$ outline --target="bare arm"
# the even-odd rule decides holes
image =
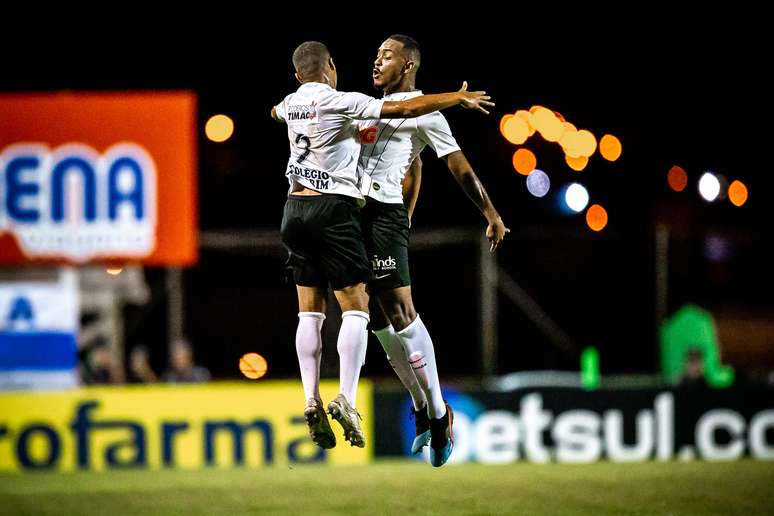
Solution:
[[[272,107],[271,112],[271,116],[275,121],[280,122],[284,122],[282,118],[276,113],[276,108],[274,107]]]
[[[510,230],[506,228],[501,218],[492,203],[486,191],[462,151],[456,151],[443,158],[458,184],[484,215],[488,223],[486,235],[491,243],[490,251],[494,251],[504,237]]]
[[[408,213],[409,223],[410,225],[418,197],[421,183],[422,165],[421,157],[417,156],[407,171],[402,184],[403,201]]]
[[[491,97],[487,96],[485,91],[467,92],[467,82],[464,82],[462,87],[458,92],[426,95],[416,97],[403,101],[385,101],[381,111],[380,118],[412,118],[451,107],[459,104],[468,109],[474,109],[489,115],[489,113],[483,106],[490,107],[496,105],[489,101]]]

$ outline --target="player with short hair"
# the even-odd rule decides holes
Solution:
[[[485,92],[467,92],[465,83],[459,92],[423,96],[398,102],[376,99],[362,94],[336,91],[337,71],[328,49],[321,42],[309,41],[298,46],[293,54],[295,77],[302,85],[271,110],[272,117],[287,124],[290,152],[286,173],[290,185],[281,228],[282,241],[289,253],[288,266],[292,268],[298,296],[299,318],[296,336],[296,347],[307,404],[304,413],[313,441],[323,448],[335,447],[335,438],[325,413],[319,391],[319,369],[321,353],[321,329],[325,315],[328,284],[332,288],[343,313],[337,345],[340,361],[340,394],[328,404],[328,411],[343,427],[346,439],[354,446],[363,447],[365,442],[356,408],[356,390],[367,344],[368,300],[365,285],[370,278],[371,270],[362,239],[360,212],[363,198],[358,185],[357,164],[360,149],[356,120],[414,117],[456,105],[485,112],[485,106],[493,106]]]
[[[372,259],[374,278],[369,284],[371,296],[376,297],[379,306],[372,309],[372,327],[397,375],[412,397],[416,426],[416,436],[411,450],[416,453],[429,443],[431,464],[441,466],[449,459],[453,446],[453,410],[442,398],[432,339],[414,307],[411,293],[408,254],[410,221],[419,191],[421,172],[420,152],[428,145],[444,160],[460,186],[488,220],[486,231],[493,252],[508,231],[485,190],[458,145],[443,115],[437,111],[412,119],[390,119],[370,120],[360,124],[362,148],[357,168],[363,180],[361,190],[367,201],[362,213],[367,250]],[[403,101],[420,97],[423,93],[414,87],[421,57],[418,43],[413,38],[403,35],[393,35],[383,42],[378,51],[373,70],[374,87],[383,91],[385,101]]]

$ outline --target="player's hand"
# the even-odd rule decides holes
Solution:
[[[489,112],[483,106],[492,107],[496,104],[490,101],[491,97],[486,95],[486,91],[477,91],[471,92],[467,91],[468,84],[465,80],[459,92],[461,96],[461,104],[463,108],[477,110],[489,115]]]
[[[494,252],[499,244],[501,243],[505,236],[510,230],[504,224],[501,218],[498,218],[487,226],[486,233],[487,238],[490,242],[490,252]]]

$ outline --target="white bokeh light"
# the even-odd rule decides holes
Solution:
[[[587,189],[578,183],[573,183],[567,187],[565,195],[565,201],[568,207],[575,212],[580,212],[584,210],[588,204],[589,200],[589,195]]]
[[[699,181],[698,187],[700,195],[707,201],[710,202],[716,200],[720,192],[720,182],[717,176],[710,172],[705,172],[701,177]]]
[[[528,191],[534,196],[540,198],[545,196],[548,192],[550,188],[550,180],[547,174],[541,170],[535,168],[527,177],[526,182]]]

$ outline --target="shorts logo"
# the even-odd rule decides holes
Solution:
[[[359,131],[360,139],[361,144],[368,145],[375,143],[377,135],[378,129],[374,126],[370,126],[372,127],[365,128]]]
[[[397,266],[397,263],[394,257],[389,256],[384,259],[379,259],[375,254],[371,261],[373,270],[378,271],[392,270],[396,270]]]

